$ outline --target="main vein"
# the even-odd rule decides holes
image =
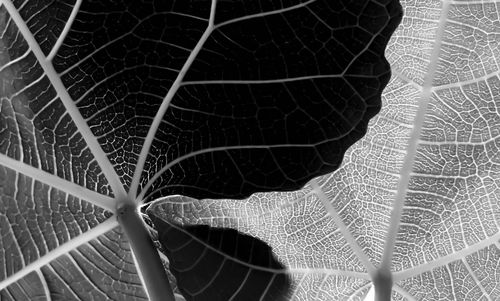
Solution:
[[[425,115],[432,95],[432,87],[435,73],[436,73],[440,52],[441,44],[441,40],[444,34],[444,30],[449,8],[449,0],[444,1],[436,35],[436,42],[433,48],[430,59],[426,78],[425,78],[421,95],[419,99],[419,106],[414,121],[412,130],[407,147],[407,153],[405,157],[401,171],[401,176],[398,185],[386,238],[386,242],[384,248],[384,253],[380,269],[384,271],[390,271],[394,248],[405,201],[408,186],[417,151],[418,143],[421,134],[425,119]]]
[[[91,203],[107,210],[114,211],[113,198],[105,195],[100,194],[75,183],[66,180],[55,175],[29,165],[11,158],[3,154],[0,154],[0,164],[10,169],[23,174],[43,183]]]
[[[445,256],[439,258],[411,268],[409,269],[397,272],[394,273],[394,281],[396,282],[404,280],[415,276],[420,275],[425,272],[428,272],[435,268],[451,263],[451,262],[464,259],[468,256],[495,244],[496,242],[500,240],[500,233],[498,233],[486,239],[457,251],[455,251]]]
[[[50,60],[45,56],[33,35],[29,29],[14,5],[8,0],[0,0],[5,7],[29,46],[30,49],[36,57],[38,62],[44,71],[44,74],[48,77],[58,96],[81,134],[108,181],[116,197],[121,198],[127,195],[125,190],[114,168],[101,147],[99,143],[73,101],[54,68]]]
[[[180,87],[185,75],[189,69],[205,43],[212,32],[214,28],[214,23],[216,3],[217,0],[212,1],[210,16],[207,28],[189,56],[174,82],[169,90],[156,114],[146,137],[135,169],[134,174],[129,192],[129,197],[135,200],[140,183],[140,180],[148,154],[157,131],[162,121],[164,115],[177,91]]]

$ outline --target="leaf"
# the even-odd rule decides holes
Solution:
[[[402,2],[407,15],[386,51],[395,72],[383,98],[383,111],[370,123],[368,136],[348,151],[341,169],[308,181],[339,166],[346,150],[365,133],[368,121],[380,109],[379,95],[388,80],[389,70],[382,53],[399,17],[398,6],[389,2],[307,1],[217,1],[138,3],[74,1],[1,1],[0,6],[0,151],[1,295],[9,299],[24,293],[29,298],[72,299],[84,290],[99,298],[140,299],[147,295],[138,285],[140,278],[130,260],[130,246],[120,239],[111,249],[122,256],[111,256],[102,245],[105,237],[121,236],[115,214],[118,206],[180,193],[201,199],[189,204],[171,204],[166,215],[194,224],[229,227],[255,236],[268,244],[293,275],[293,299],[301,300],[360,299],[371,294],[371,282],[389,287],[379,280],[392,275],[394,299],[497,299],[499,294],[497,265],[499,257],[498,162],[498,8],[490,2]],[[294,190],[309,182],[301,191],[261,193],[240,201],[202,198],[245,198],[255,191]],[[63,266],[74,272],[57,277],[46,270]],[[102,270],[84,268],[91,263],[77,252],[86,252]],[[103,284],[95,280],[106,273],[109,277]],[[67,280],[82,287],[58,285]],[[284,99],[293,99],[295,107],[288,107]],[[343,22],[359,25],[350,30]],[[336,100],[327,107],[323,99]],[[330,14],[341,7],[342,15]],[[115,277],[126,271],[127,277]],[[190,208],[191,215],[181,214]]]
[[[293,279],[293,300],[371,300],[373,284],[384,278],[387,283],[379,282],[379,289],[390,285],[385,277],[392,278],[394,285],[391,292],[393,300],[495,300],[500,298],[498,263],[500,259],[499,160],[498,150],[500,115],[498,96],[500,92],[498,47],[500,22],[497,5],[493,2],[417,1],[401,1],[406,15],[387,48],[387,55],[392,67],[392,77],[383,95],[381,112],[369,123],[367,135],[346,152],[342,166],[330,174],[313,179],[301,191],[258,193],[242,201],[204,199],[183,204],[168,198],[148,209],[168,220],[192,224],[231,228],[256,237],[270,245],[280,261],[288,267]]]
[[[142,196],[151,199],[167,195],[179,194],[197,197],[229,197],[242,198],[256,191],[291,190],[301,187],[310,178],[337,168],[346,149],[365,133],[368,120],[379,110],[380,94],[389,76],[389,68],[383,56],[383,49],[398,20],[398,5],[355,2],[348,2],[332,5],[327,2],[293,1],[286,7],[256,11],[249,3],[242,7],[230,2],[222,1],[217,3],[213,29],[206,30],[197,45],[187,44],[181,46],[197,50],[195,58],[192,51],[188,60],[191,65],[180,85],[174,82],[169,92],[178,91],[170,98],[168,106],[145,162],[145,171],[141,180]],[[362,16],[370,12],[358,27],[358,21],[351,14]],[[179,43],[177,36],[170,34],[171,44]],[[320,15],[329,11],[333,17]],[[341,8],[353,12],[343,14]]]
[[[176,277],[181,292],[191,300],[228,300],[232,298],[236,300],[252,300],[256,299],[269,300],[287,300],[289,295],[290,283],[285,267],[274,258],[271,248],[261,241],[250,236],[239,233],[235,229],[219,228],[214,228],[204,225],[186,226],[164,222],[162,218],[154,216],[154,211],[151,215],[156,228],[159,229],[158,237],[170,260],[169,267]],[[182,198],[182,203],[190,200]]]
[[[159,197],[181,193],[192,197],[245,197],[257,191],[292,190],[299,188],[311,178],[338,168],[347,148],[364,135],[368,122],[380,109],[380,95],[389,78],[389,67],[383,53],[388,40],[400,19],[400,8],[395,1],[340,1],[290,1],[286,3],[246,1],[159,1],[151,2],[81,1],[18,1],[0,0],[0,220],[1,226],[0,291],[5,298],[31,298],[73,300],[158,298],[151,288],[157,272],[164,274],[161,267],[147,266],[148,258],[157,258],[154,248],[144,253],[149,241],[144,223],[132,223],[138,212],[129,209]]]

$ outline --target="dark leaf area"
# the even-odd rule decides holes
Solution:
[[[61,34],[75,4],[75,0],[42,1],[13,0],[13,4],[18,8],[20,14],[35,37],[45,55],[48,55],[55,44],[58,38]]]
[[[380,110],[380,95],[390,76],[389,66],[384,57],[384,50],[388,40],[401,18],[401,9],[398,1],[387,1],[383,4],[373,1],[354,1],[334,5],[327,1],[316,1],[280,11],[269,11],[217,24],[197,56],[172,101],[155,136],[143,177],[143,189],[148,181],[153,182],[148,192],[150,198],[174,194],[188,195],[198,198],[242,198],[257,191],[292,190],[299,188],[311,178],[334,170],[340,165],[344,152],[366,132],[368,120]],[[231,4],[222,1],[216,12],[216,17],[220,7],[225,20],[230,14]],[[239,3],[233,7],[238,16],[243,4]]]
[[[186,299],[191,300],[286,300],[291,288],[291,281],[284,266],[275,258],[270,247],[263,241],[233,229],[215,228],[205,225],[181,225],[167,222],[150,212],[149,216],[158,230],[159,240],[170,260],[170,269],[177,279],[178,286]]]
[[[256,191],[289,190],[297,189],[312,177],[332,171],[338,167],[347,148],[364,135],[368,121],[380,110],[380,95],[390,76],[389,66],[384,57],[385,46],[401,17],[399,1],[325,1],[218,1],[215,13],[215,26],[197,54],[173,98],[156,133],[142,176],[141,184],[151,198],[169,194],[181,194],[196,197],[221,197],[242,198]],[[126,187],[130,185],[140,153],[154,116],[208,25],[212,1],[83,1],[67,35],[52,62],[62,81]],[[73,3],[42,1],[18,6],[45,54],[55,45],[57,33],[62,32]],[[50,17],[30,19],[33,11],[37,11],[37,15]]]
[[[234,19],[257,14],[265,13],[292,8],[303,3],[312,2],[316,0],[270,0],[266,1],[258,0],[219,0],[217,3],[217,13],[215,17],[215,23],[218,24]]]
[[[61,75],[62,80],[86,121],[111,161],[125,186],[129,186],[142,145],[150,125],[163,99],[207,25],[211,1],[156,1],[152,2],[132,1],[84,1],[64,42],[53,61],[54,67]]]

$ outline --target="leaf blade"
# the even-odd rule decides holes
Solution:
[[[47,61],[44,54],[30,30],[13,4],[6,0],[1,3],[15,23],[29,47],[30,51],[35,55],[39,64],[44,71],[44,73],[49,79],[52,86],[56,91],[57,95],[64,105],[67,112],[78,129],[82,134],[83,139],[84,139],[105,175],[115,194],[119,196],[124,195],[124,190],[122,184],[116,181],[117,177],[109,161],[103,152],[101,147],[90,130],[87,124],[73,102],[62,82],[51,63]]]

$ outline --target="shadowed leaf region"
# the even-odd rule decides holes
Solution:
[[[230,228],[217,228],[206,225],[182,225],[168,222],[150,212],[149,216],[158,231],[158,237],[161,244],[170,261],[169,266],[172,273],[176,276],[178,285],[186,300],[270,300],[287,300],[291,290],[291,281],[284,266],[274,256],[271,247],[259,239]]]

